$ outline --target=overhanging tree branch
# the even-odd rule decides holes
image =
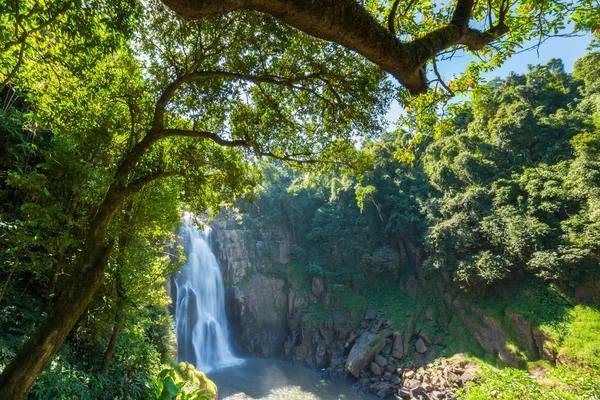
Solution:
[[[393,4],[390,12],[388,16],[388,22],[387,20],[388,25],[388,29],[391,33],[395,35],[396,34],[395,23],[395,19],[400,0],[395,0]]]
[[[317,1],[291,0],[162,0],[164,4],[187,19],[200,19],[237,10],[252,10],[268,14],[312,36],[334,42],[357,52],[392,75],[413,94],[427,92],[427,80],[420,70],[427,62],[440,52],[456,45],[464,45],[472,50],[478,50],[509,31],[504,21],[508,10],[502,6],[498,22],[485,31],[480,31],[469,27],[475,0],[457,0],[454,15],[448,24],[422,37],[406,43],[399,40],[396,35],[384,27],[356,0],[323,0]]]
[[[191,71],[174,80],[163,92],[156,104],[154,118],[153,126],[155,130],[161,129],[164,123],[164,115],[166,107],[179,89],[186,84],[202,79],[217,78],[246,81],[257,84],[266,83],[298,89],[304,89],[297,84],[307,80],[319,78],[320,74],[308,74],[295,77],[282,77],[270,75],[266,75],[262,76],[249,74],[236,73],[224,71]]]
[[[159,138],[174,137],[183,137],[196,138],[206,140],[210,140],[219,145],[225,147],[249,147],[249,142],[241,139],[237,140],[227,140],[222,138],[218,135],[214,133],[205,131],[194,131],[178,129],[165,129],[158,134]]]

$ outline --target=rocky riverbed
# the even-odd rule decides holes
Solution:
[[[345,345],[350,351],[344,364],[344,369],[341,373],[348,372],[359,380],[355,387],[366,393],[374,394],[381,398],[392,397],[399,399],[453,399],[456,391],[467,383],[476,380],[479,367],[457,355],[450,360],[436,357],[435,348],[429,335],[424,330],[415,335],[395,331],[391,321],[383,319],[382,313],[375,310],[368,310],[361,324],[361,328],[351,333]],[[405,358],[411,359],[408,363]]]

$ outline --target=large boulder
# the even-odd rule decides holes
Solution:
[[[393,335],[394,339],[392,349],[392,356],[397,359],[402,359],[404,356],[404,347],[403,342],[404,342],[402,333],[398,332],[397,332]]]
[[[364,319],[369,321],[371,320],[375,320],[377,317],[377,310],[373,309],[369,309],[366,313]]]
[[[374,362],[373,361],[370,365],[370,371],[374,374],[372,375],[378,376],[382,375],[384,372],[384,368]]]
[[[375,358],[375,362],[382,367],[386,367],[388,364],[388,360],[384,357],[380,355],[377,355]]]
[[[364,332],[357,340],[349,354],[345,366],[348,372],[349,372],[354,376],[358,378],[362,370],[370,364],[386,345],[388,340],[370,332]]]
[[[422,338],[419,338],[416,342],[415,347],[417,352],[418,352],[422,354],[426,352],[427,350],[427,348]]]

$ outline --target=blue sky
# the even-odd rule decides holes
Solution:
[[[484,75],[488,81],[496,77],[505,77],[512,71],[519,73],[523,73],[527,71],[527,65],[546,64],[551,58],[559,58],[563,60],[566,71],[572,72],[575,61],[587,53],[587,47],[590,43],[593,35],[589,34],[581,37],[552,37],[545,41],[539,48],[539,56],[535,49],[514,55],[510,58],[500,67]],[[463,71],[471,59],[467,54],[461,57],[456,57],[452,60],[438,65],[442,77],[447,81],[452,78],[453,75]],[[386,117],[390,123],[394,124],[403,111],[401,106],[396,102],[393,103]],[[530,47],[537,42],[534,41],[525,45],[524,48]]]

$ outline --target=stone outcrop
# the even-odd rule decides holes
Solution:
[[[504,326],[502,321],[496,317],[486,314],[479,308],[456,299],[452,301],[447,294],[444,299],[447,306],[461,321],[469,332],[487,353],[496,355],[510,366],[518,368],[525,366],[523,356],[517,353],[516,349],[522,350],[532,360],[542,358],[553,363],[557,362],[556,347],[554,341],[550,336],[537,327],[533,326],[524,316],[510,309],[505,310]],[[512,342],[517,346],[511,346]]]
[[[460,356],[456,356],[451,359],[439,359],[439,364],[433,365],[433,357],[426,363],[414,367],[401,366],[400,360],[393,355],[393,345],[387,354],[382,344],[388,340],[376,333],[364,329],[357,339],[357,332],[352,332],[348,339],[347,343],[355,341],[346,364],[348,371],[358,378],[356,389],[371,393],[381,398],[410,399],[453,399],[457,390],[465,385],[478,379],[479,367],[474,363],[466,361]],[[432,350],[420,347],[432,342],[424,331],[419,331],[417,335],[405,334],[413,338],[409,341],[415,349],[411,357],[424,356],[419,351],[426,354]],[[370,312],[363,321],[368,325],[377,326],[382,325],[377,322],[379,318],[371,319],[374,314]],[[396,333],[393,340],[398,343],[403,343],[402,335]],[[377,349],[382,349],[380,354]]]
[[[516,332],[515,339],[519,345],[519,347],[526,351],[531,359],[538,359],[538,351],[533,334],[532,326],[525,318],[525,317],[511,310],[506,310],[505,314],[508,320],[513,326]]]
[[[263,357],[269,357],[281,355],[287,335],[287,296],[284,290],[284,281],[280,279],[271,279],[259,274],[251,276],[246,284],[236,286],[233,290],[232,300],[229,305],[232,324],[232,334],[234,338],[234,342],[241,346],[244,352]]]
[[[211,223],[212,232],[211,241],[222,270],[226,288],[226,307],[232,336],[240,354],[264,357],[279,356],[283,354],[283,346],[287,337],[287,320],[288,298],[284,280],[269,276],[269,272],[276,263],[287,262],[290,243],[288,235],[284,232],[273,240],[255,240],[260,238],[252,237],[239,221],[239,216],[233,213],[226,218],[219,219]]]
[[[271,230],[265,234],[243,230],[243,225],[238,223],[235,214],[210,224],[213,230],[213,246],[220,263],[225,282],[227,311],[232,336],[240,354],[263,357],[282,357],[315,369],[330,367],[338,371],[342,371],[346,355],[344,345],[349,332],[348,319],[340,314],[327,319],[313,320],[305,311],[307,306],[319,301],[327,301],[327,289],[325,281],[319,277],[313,277],[309,296],[275,276],[288,275],[284,265],[289,262],[290,236],[283,227],[277,227],[275,236]]]
[[[352,348],[348,356],[345,367],[350,373],[356,377],[359,377],[361,371],[366,367],[370,365],[377,355],[381,352],[388,342],[386,339],[371,332],[363,332]]]

